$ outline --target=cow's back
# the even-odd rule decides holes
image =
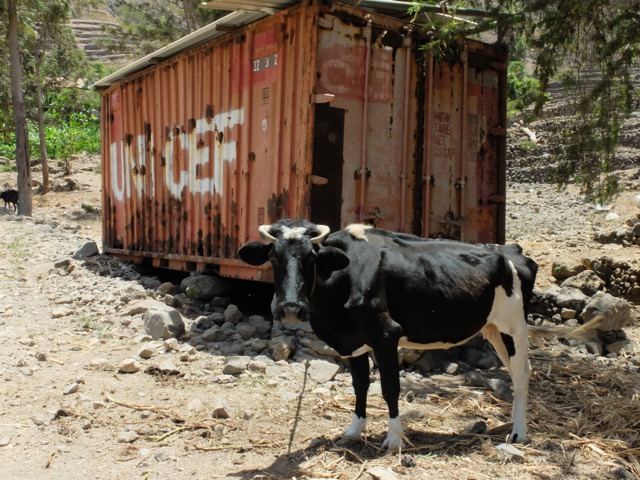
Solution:
[[[332,283],[341,285],[340,292],[331,286],[337,307],[343,306],[348,310],[362,309],[387,310],[407,334],[420,343],[442,342],[456,344],[476,334],[485,324],[493,306],[496,288],[503,288],[509,295],[516,284],[512,264],[520,280],[525,307],[530,300],[537,267],[534,262],[522,254],[519,245],[497,245],[471,244],[448,240],[424,239],[416,236],[371,228],[348,228],[329,235],[325,243],[345,251],[350,260],[349,268],[333,274]]]

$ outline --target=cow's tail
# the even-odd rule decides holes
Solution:
[[[597,331],[606,317],[602,314],[596,316],[585,324],[575,327],[549,326],[528,326],[530,337],[535,339],[540,338],[572,338],[585,343],[598,340]]]

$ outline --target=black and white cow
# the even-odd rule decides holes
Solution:
[[[252,266],[272,262],[275,292],[274,318],[284,321],[309,320],[316,335],[349,360],[356,401],[354,418],[342,436],[359,439],[366,424],[366,400],[369,383],[369,366],[367,352],[373,351],[380,371],[382,391],[389,413],[389,430],[383,445],[391,450],[401,448],[403,433],[398,408],[400,388],[397,350],[399,346],[415,349],[444,349],[462,344],[480,332],[489,340],[512,377],[514,396],[512,415],[513,428],[508,441],[525,441],[527,432],[526,409],[530,368],[528,358],[528,332],[525,320],[537,270],[537,263],[522,254],[519,245],[476,245],[453,241],[425,239],[411,235],[391,232],[362,225],[353,225],[329,235],[329,227],[302,220],[286,220],[259,227],[260,236],[268,243],[250,242],[240,248],[237,255]]]

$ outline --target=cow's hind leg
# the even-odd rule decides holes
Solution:
[[[530,369],[528,358],[528,340],[526,323],[523,321],[517,324],[512,335],[500,332],[494,324],[488,324],[483,330],[484,336],[494,347],[499,357],[511,375],[514,395],[512,407],[512,416],[513,428],[508,442],[523,442],[526,438],[527,431],[526,414]]]
[[[512,384],[513,382],[514,398],[512,412],[513,427],[509,442],[525,442],[527,433],[527,426],[526,415],[530,373],[530,365],[528,357],[528,333],[526,323],[523,319],[517,326],[513,336],[514,347],[515,351],[514,355],[510,357]]]
[[[355,411],[351,423],[347,429],[343,432],[342,436],[349,439],[360,439],[366,425],[366,410],[367,394],[370,383],[369,374],[369,357],[367,353],[359,356],[349,358],[351,370],[352,382],[356,398]]]

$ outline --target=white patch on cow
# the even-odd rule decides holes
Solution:
[[[305,233],[306,233],[307,229],[303,227],[297,227],[291,228],[283,226],[282,229],[282,238],[289,240],[297,240],[302,238]]]
[[[348,358],[357,357],[372,351],[372,348],[366,344],[365,344],[352,352],[350,355],[344,357],[344,358]]]
[[[399,416],[395,418],[389,418],[389,427],[386,439],[384,441],[382,446],[390,451],[395,451],[400,449],[403,445],[404,429]]]
[[[368,242],[368,239],[365,232],[373,227],[369,225],[359,224],[352,224],[348,226],[347,225],[346,229],[350,234],[354,238]]]
[[[360,439],[362,434],[364,431],[366,424],[366,418],[361,418],[354,414],[351,423],[347,429],[342,433],[342,437],[353,439]]]
[[[512,415],[513,429],[508,441],[524,442],[527,433],[526,414],[530,365],[527,355],[528,347],[528,334],[526,322],[524,315],[522,287],[520,279],[513,264],[510,260],[508,264],[513,274],[512,293],[509,297],[503,287],[496,288],[493,306],[488,318],[488,323],[482,330],[483,335],[491,342],[500,358],[511,375],[513,384],[514,397],[512,409]],[[500,333],[504,333],[512,337],[514,344],[515,354],[510,358]]]

